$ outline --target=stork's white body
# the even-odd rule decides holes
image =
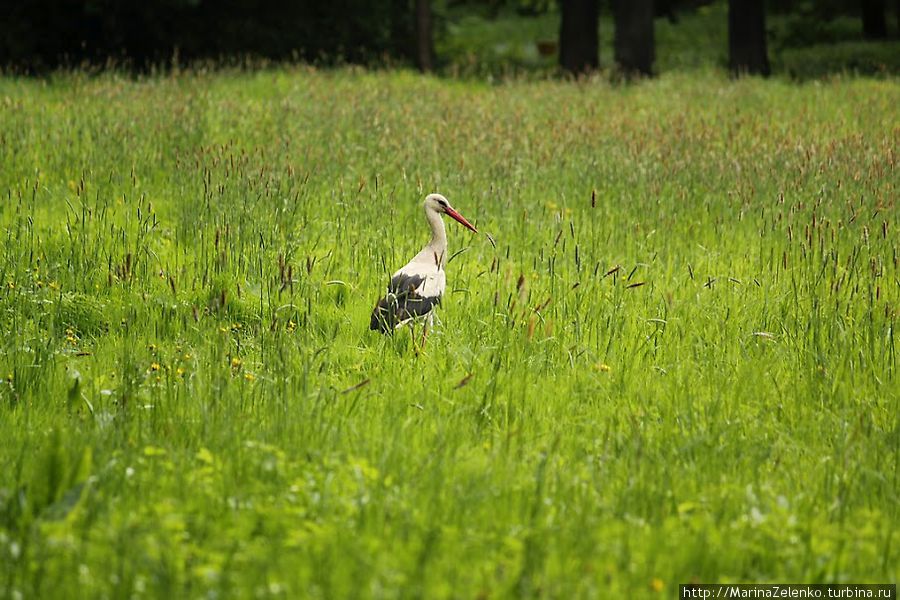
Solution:
[[[392,281],[401,279],[416,280],[421,280],[419,284],[411,290],[421,297],[427,299],[438,299],[442,297],[446,288],[446,276],[443,263],[439,262],[441,258],[435,259],[430,247],[426,247],[408,263],[392,275]]]

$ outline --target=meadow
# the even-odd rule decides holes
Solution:
[[[0,598],[545,598],[674,597],[680,582],[896,582],[900,576],[900,408],[895,331],[900,309],[899,179],[900,87],[896,79],[834,78],[806,83],[728,78],[714,71],[672,73],[638,84],[514,80],[495,85],[390,72],[287,67],[258,71],[189,71],[140,78],[72,73],[42,79],[0,78]],[[439,324],[420,353],[405,330],[389,338],[368,331],[369,313],[391,274],[428,241],[420,200],[439,190],[482,231],[476,236],[448,222],[452,257]]]

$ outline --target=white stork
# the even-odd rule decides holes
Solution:
[[[418,318],[424,318],[423,341],[432,322],[434,307],[439,304],[446,286],[444,266],[447,258],[447,236],[441,214],[446,214],[477,234],[477,229],[452,207],[444,196],[436,193],[427,195],[424,202],[425,217],[431,228],[432,234],[431,241],[410,261],[392,275],[386,296],[378,301],[371,316],[370,329],[389,334],[395,329]]]

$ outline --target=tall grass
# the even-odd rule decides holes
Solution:
[[[668,596],[687,581],[896,581],[900,441],[896,335],[900,290],[897,152],[900,136],[897,81],[844,79],[800,85],[693,74],[617,88],[602,83],[514,82],[494,87],[385,73],[298,70],[187,75],[134,81],[113,75],[0,80],[0,326],[0,597],[555,597]],[[367,331],[369,312],[391,273],[428,241],[420,198],[438,190],[494,240],[449,225],[452,253],[440,323],[419,356],[405,331],[391,338]]]

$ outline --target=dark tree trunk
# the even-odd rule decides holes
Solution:
[[[654,0],[617,0],[614,4],[615,30],[614,46],[615,50],[615,59],[620,68],[627,73],[636,73],[646,75],[652,74],[652,67],[655,56],[654,23]]]
[[[559,56],[560,64],[565,70],[577,74],[588,72],[599,67],[598,0],[561,0],[561,19],[559,44],[560,52]]]
[[[887,37],[887,29],[885,15],[885,0],[863,0],[861,5],[863,32],[865,38],[870,39],[882,39]]]
[[[770,67],[768,59],[766,46],[765,13],[764,0],[729,0],[728,28],[729,36],[729,63],[731,71],[735,74],[758,74],[766,76],[770,74]]]
[[[430,0],[416,0],[416,64],[419,69],[424,72],[432,71],[434,66],[433,61],[432,18]]]

